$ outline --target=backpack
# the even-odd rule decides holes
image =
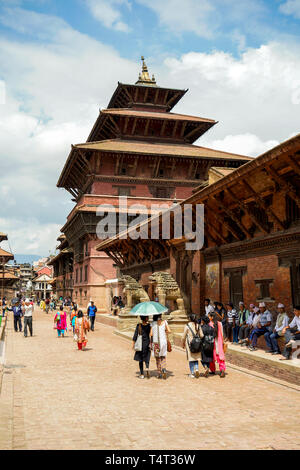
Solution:
[[[206,350],[212,350],[214,347],[214,336],[209,334],[208,335],[204,335],[203,342],[203,349]]]
[[[191,326],[187,325],[193,336],[192,342],[188,343],[190,351],[192,354],[199,353],[201,350],[202,341],[199,335],[198,334],[198,330],[196,334],[193,331],[190,327]]]

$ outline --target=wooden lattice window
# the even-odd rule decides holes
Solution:
[[[287,195],[286,198],[286,216],[288,224],[300,222],[300,209],[295,201]]]
[[[119,187],[118,190],[118,195],[121,196],[130,196],[131,194],[131,188],[129,187]]]
[[[274,300],[271,296],[270,289],[271,285],[272,285],[274,280],[272,279],[261,279],[259,280],[255,280],[255,284],[259,287],[260,291],[260,293],[258,297],[257,296],[257,301],[263,301],[263,300],[267,301]]]

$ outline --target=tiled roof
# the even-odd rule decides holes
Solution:
[[[101,111],[101,114],[115,115],[144,118],[175,120],[188,121],[197,122],[201,122],[216,123],[215,120],[194,116],[178,114],[174,113],[156,112],[134,110],[130,108],[119,108],[115,109],[106,109]]]
[[[18,277],[13,274],[9,272],[5,272],[4,275],[4,279],[17,279],[15,280],[19,279]],[[1,272],[0,275],[0,284],[1,282],[2,277],[3,279],[3,275]]]
[[[14,257],[12,253],[6,251],[1,248],[0,249],[0,257],[2,257],[10,259],[14,259]]]
[[[266,152],[231,172],[212,184],[200,189],[191,196],[182,202],[181,205],[188,204],[203,204],[207,200],[209,196],[214,195],[238,182],[239,179],[243,178],[248,180],[251,176],[255,178],[256,173],[264,169],[265,165],[276,160],[280,160],[280,157],[290,152],[300,152],[300,134],[298,134]],[[117,242],[122,240],[122,235],[126,233],[128,237],[131,230],[136,230],[136,227],[130,227],[128,230],[101,242],[96,248],[97,251],[102,251],[112,246]],[[150,219],[137,225],[141,227],[146,227],[150,220]],[[158,216],[152,216],[155,218]]]
[[[113,140],[108,140],[78,144],[73,148],[97,150],[105,152],[114,152],[133,153],[151,155],[161,155],[168,156],[187,157],[210,158],[224,159],[243,160],[251,161],[253,158],[245,156],[198,146],[194,145],[167,144],[161,143],[147,143],[138,141],[134,141],[117,139],[111,139]]]
[[[53,266],[57,260],[61,258],[63,256],[70,253],[73,253],[73,250],[71,248],[67,248],[65,249],[64,249],[49,261],[48,264],[49,266]]]
[[[216,167],[212,167],[211,166],[210,171],[213,171],[221,176],[226,176],[236,169],[237,168]]]

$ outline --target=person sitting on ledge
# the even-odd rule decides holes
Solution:
[[[275,327],[273,331],[267,331],[264,336],[268,349],[267,353],[271,353],[274,355],[280,354],[280,350],[278,344],[277,339],[283,336],[283,329],[288,326],[289,322],[289,318],[285,311],[285,306],[281,303],[279,303],[277,309],[278,307],[279,314],[278,314]]]
[[[249,311],[247,310],[245,311],[249,313],[244,317],[244,313],[242,311],[242,316],[240,316],[240,320],[239,339],[239,343],[240,345],[244,345],[247,341],[248,338],[250,334],[251,328],[255,314],[254,310],[255,306],[252,302],[249,307]]]
[[[289,360],[293,347],[296,348],[295,341],[300,341],[300,305],[298,305],[294,307],[294,318],[291,323],[282,330],[282,332],[285,336],[285,340],[286,342],[284,350],[282,355],[285,357],[279,359],[282,360]]]
[[[262,335],[271,330],[272,316],[272,314],[268,311],[264,302],[261,302],[259,305],[260,315],[258,323],[256,328],[253,329],[251,333],[250,338],[251,345],[250,345],[248,350],[253,351],[257,350],[257,341],[258,337],[262,336]]]

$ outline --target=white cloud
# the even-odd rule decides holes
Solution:
[[[49,255],[49,252],[54,253],[57,243],[56,239],[59,233],[60,227],[58,224],[47,224],[41,225],[39,221],[35,218],[31,218],[25,224],[23,219],[16,219],[12,221],[0,218],[0,225],[5,233],[11,234],[8,241],[5,245],[1,243],[1,246],[5,246],[8,250],[11,249],[14,254],[26,254]]]
[[[288,138],[290,134],[300,132],[299,111],[299,100],[294,99],[299,88],[300,64],[300,51],[297,45],[289,44],[270,43],[255,49],[247,49],[238,59],[227,53],[216,51],[209,54],[192,52],[184,55],[178,59],[170,58],[165,60],[165,65],[168,70],[164,77],[164,85],[172,83],[175,87],[190,88],[188,92],[175,110],[214,119],[220,122],[205,135],[204,139],[199,139],[198,144],[222,140],[229,136],[245,136],[245,143],[237,153],[243,152],[255,155],[267,146],[269,141],[282,141]],[[253,150],[255,146],[249,143],[248,133],[256,136],[262,144],[256,144],[257,152]]]
[[[138,0],[138,2],[151,9],[156,13],[161,24],[174,32],[191,31],[200,36],[206,38],[211,38],[216,28],[211,20],[213,14],[217,23],[218,20],[214,5],[208,0],[185,0],[184,3],[180,0],[151,0],[150,2],[147,0]]]
[[[90,11],[95,18],[97,20],[107,28],[110,28],[122,32],[129,32],[130,30],[129,26],[121,20],[122,18],[122,14],[120,10],[121,6],[125,6],[130,10],[130,3],[126,0],[86,0],[86,3]]]
[[[298,19],[300,19],[300,0],[287,0],[285,3],[281,4],[279,8],[281,12],[287,15],[291,15]]]
[[[201,141],[201,145],[211,147],[215,149],[234,153],[239,154],[253,156],[257,156],[278,145],[279,141],[275,140],[263,141],[257,136],[249,133],[238,135],[228,135],[223,139],[211,140],[207,140],[207,146],[205,143],[205,137]]]
[[[12,41],[0,37],[0,51],[1,77],[6,85],[6,103],[0,106],[0,187],[1,219],[6,221],[4,228],[0,225],[0,231],[8,231],[13,249],[26,253],[31,252],[38,242],[38,254],[48,254],[49,246],[55,243],[60,228],[65,222],[66,216],[73,206],[70,195],[64,190],[56,188],[57,180],[69,153],[71,144],[85,141],[97,117],[100,107],[105,107],[116,86],[122,69],[122,77],[127,80],[136,75],[138,65],[122,59],[114,49],[77,32],[59,18],[38,14],[20,9],[7,10],[6,18],[1,17],[0,22],[4,22],[20,32],[26,33],[26,41],[18,40]],[[28,42],[29,31],[33,38],[39,38],[40,42]],[[31,233],[38,233],[38,238],[32,239]]]
[[[161,25],[169,30],[173,33],[191,32],[206,39],[216,39],[216,36],[222,32],[227,36],[233,35],[232,39],[236,41],[237,33],[240,37],[246,32],[251,32],[253,29],[258,30],[261,16],[265,13],[266,9],[263,0],[238,0],[183,0],[148,0],[135,0],[139,3],[152,10],[157,16]],[[243,24],[243,31],[235,31]]]

